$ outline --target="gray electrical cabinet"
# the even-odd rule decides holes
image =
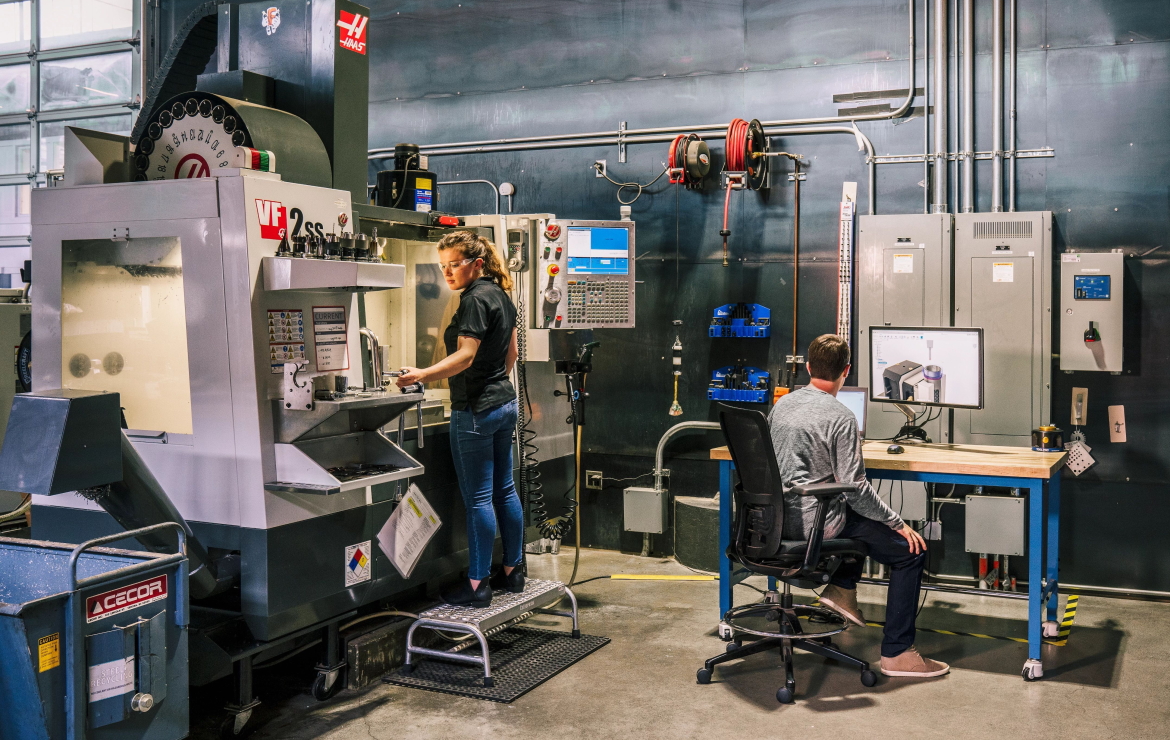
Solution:
[[[1026,554],[1026,497],[969,495],[965,499],[965,551],[976,553],[991,553],[1004,555],[1019,556]]]
[[[954,215],[954,326],[983,327],[985,344],[984,405],[983,410],[953,410],[955,443],[1019,446],[1030,446],[1030,430],[1049,420],[1051,360],[1052,213],[1047,212],[967,213]]]
[[[860,386],[872,387],[869,368],[869,326],[916,326],[933,327],[950,325],[952,304],[951,285],[952,219],[951,214],[908,214],[904,215],[864,215],[859,217],[857,287],[857,343],[852,357]],[[905,416],[891,404],[870,402],[868,407],[866,436],[870,438],[888,438],[896,434],[905,421]],[[945,414],[924,428],[934,442],[950,442]]]
[[[1065,253],[1061,255],[1060,272],[1060,369],[1067,371],[1103,371],[1119,373],[1123,370],[1124,253]]]

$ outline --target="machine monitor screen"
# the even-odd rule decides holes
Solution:
[[[983,336],[981,328],[907,327],[870,327],[871,400],[878,402],[979,409],[983,407]]]
[[[629,275],[629,230],[621,227],[596,227],[570,226],[567,231],[568,267],[568,274],[617,275]]]

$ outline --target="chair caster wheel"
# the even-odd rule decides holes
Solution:
[[[725,651],[729,653],[738,650],[742,647],[742,643],[736,641],[732,641],[727,644]]]
[[[794,704],[794,695],[792,690],[786,687],[782,687],[776,691],[776,698],[779,703],[784,704]]]
[[[698,670],[696,676],[697,683],[703,685],[711,683],[712,671],[705,667]]]
[[[871,670],[866,669],[861,672],[861,681],[864,686],[869,687],[873,687],[877,682],[877,675]]]

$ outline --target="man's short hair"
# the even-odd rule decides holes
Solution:
[[[811,342],[808,349],[808,364],[811,377],[829,381],[835,381],[843,375],[850,362],[850,350],[847,343],[842,337],[832,334],[825,334],[818,337]]]

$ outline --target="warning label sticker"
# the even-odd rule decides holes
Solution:
[[[163,600],[168,596],[167,576],[165,574],[87,598],[85,605],[87,624],[115,615],[120,614],[143,605]]]
[[[306,351],[304,337],[303,311],[296,309],[269,309],[268,314],[268,326],[271,374],[282,374],[284,362],[306,363]]]
[[[372,576],[372,559],[371,540],[345,547],[345,586],[349,587],[359,583],[370,581]]]
[[[59,633],[54,633],[38,639],[38,672],[45,672],[60,665],[60,638]]]
[[[993,263],[993,283],[1009,283],[1014,282],[1014,263],[1008,262],[1003,263]]]
[[[894,254],[892,268],[894,274],[912,274],[914,271],[914,254]]]

